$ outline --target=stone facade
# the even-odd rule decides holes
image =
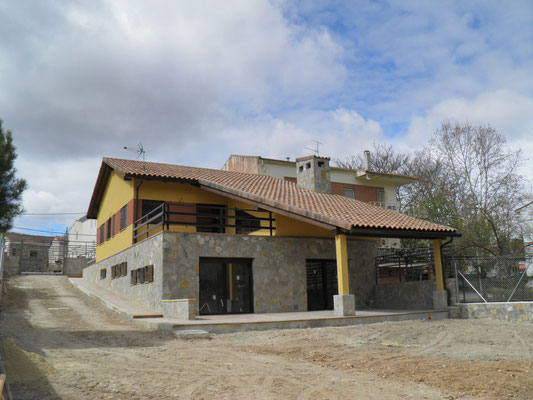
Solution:
[[[335,239],[310,238],[243,236],[214,234],[162,232],[84,270],[82,277],[110,289],[121,295],[162,313],[169,313],[168,306],[162,306],[162,300],[195,299],[195,314],[198,314],[199,282],[199,265],[200,257],[240,258],[253,258],[252,266],[253,286],[253,304],[255,313],[301,311],[307,310],[306,259],[335,259]],[[350,292],[355,294],[355,306],[360,309],[369,308],[374,293],[375,279],[374,259],[376,248],[375,241],[359,240],[348,240],[348,257],[350,281]],[[154,265],[154,283],[131,285],[129,273],[133,269],[141,268],[146,265]],[[111,279],[110,266],[127,261],[128,276]],[[103,267],[107,269],[106,279],[100,279],[100,271]]]
[[[435,281],[416,281],[412,282],[394,283],[376,285],[374,307],[380,309],[413,309],[428,310],[433,309],[434,305],[433,300],[433,293],[436,289],[436,285]]]
[[[297,185],[303,188],[322,193],[331,193],[331,182],[330,175],[329,158],[312,156],[310,157],[305,157],[296,159],[296,171]]]
[[[147,240],[143,241],[108,258],[100,262],[87,267],[83,271],[83,278],[113,291],[127,298],[163,314],[162,298],[163,264],[163,234],[158,234]],[[148,265],[153,265],[153,282],[132,285],[131,280],[131,271],[143,268]],[[127,262],[127,271],[125,276],[112,278],[112,266],[123,263]],[[101,269],[106,269],[106,277],[101,279]]]

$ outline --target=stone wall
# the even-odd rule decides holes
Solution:
[[[502,320],[529,321],[533,321],[533,302],[496,302],[492,303],[468,303],[458,304],[450,310],[450,318],[476,319],[487,318]]]
[[[301,311],[307,310],[306,273],[306,259],[335,259],[335,239],[244,236],[167,232],[156,235],[96,264],[86,267],[83,271],[83,278],[91,281],[161,313],[165,312],[161,300],[194,299],[197,314],[199,293],[199,257],[252,258],[254,309],[255,313]],[[350,291],[356,295],[356,308],[362,309],[369,308],[374,293],[375,279],[374,259],[376,248],[375,241],[355,240],[348,240],[348,256],[350,280]],[[130,285],[130,270],[154,264],[154,282],[149,284]],[[128,263],[128,276],[111,279],[111,266],[125,261]],[[100,280],[100,271],[103,267],[107,269],[107,277]]]
[[[162,293],[161,289],[163,277],[162,259],[163,249],[162,251],[163,235],[160,233],[147,240],[143,241],[108,258],[100,262],[87,267],[83,271],[83,278],[113,291],[127,298],[161,313],[163,313],[162,303],[161,305]],[[154,282],[132,285],[130,276],[132,270],[144,267],[148,265],[153,265]],[[111,267],[124,262],[127,262],[127,272],[126,276],[116,278],[112,280]],[[100,270],[106,268],[106,279],[100,279]]]
[[[4,252],[4,263],[3,268],[7,277],[19,274],[20,264],[20,260],[19,256],[14,256],[8,255]]]
[[[423,309],[428,310],[433,309],[433,293],[436,289],[435,281],[415,281],[413,282],[393,283],[376,285],[375,290],[375,294],[374,307],[380,309]]]
[[[162,294],[164,299],[199,298],[199,257],[253,258],[252,270],[253,280],[254,312],[258,313],[296,311],[303,311],[307,310],[306,273],[306,259],[335,259],[335,239],[278,237],[239,236],[187,233],[177,233],[165,232],[163,245],[164,273]],[[375,285],[375,273],[374,258],[376,249],[374,241],[348,240],[348,256],[350,280],[350,291],[356,295],[356,308],[369,308]]]

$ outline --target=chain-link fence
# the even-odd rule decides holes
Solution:
[[[449,253],[444,256],[445,269],[448,279],[454,280],[456,302],[496,302],[519,301],[533,301],[533,264],[522,255],[486,256],[481,257],[467,256],[459,256]]]

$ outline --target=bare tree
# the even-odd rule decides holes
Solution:
[[[471,249],[472,253],[486,252],[499,255],[511,252],[514,240],[520,237],[521,216],[514,211],[525,202],[526,196],[526,187],[524,178],[518,173],[522,158],[521,151],[513,151],[507,147],[505,138],[490,126],[452,123],[447,122],[436,132],[424,149],[411,155],[395,152],[391,145],[374,144],[370,169],[381,172],[398,173],[418,177],[417,181],[399,188],[400,209],[416,216],[459,229],[463,236],[458,242],[463,249]],[[354,169],[363,168],[364,162],[362,154],[342,160],[334,160],[339,166]]]
[[[399,153],[395,152],[392,146],[387,144],[373,142],[373,149],[371,152],[371,159],[370,170],[380,172],[403,174],[407,172],[409,163],[411,158],[409,154]],[[343,160],[338,159],[334,159],[335,164],[341,168],[356,169],[365,169],[365,162],[362,154],[352,156],[348,157]]]

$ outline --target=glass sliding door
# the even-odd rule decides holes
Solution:
[[[253,313],[252,259],[246,259],[204,258],[201,258],[199,272],[200,294],[200,305],[200,315],[219,314]]]

